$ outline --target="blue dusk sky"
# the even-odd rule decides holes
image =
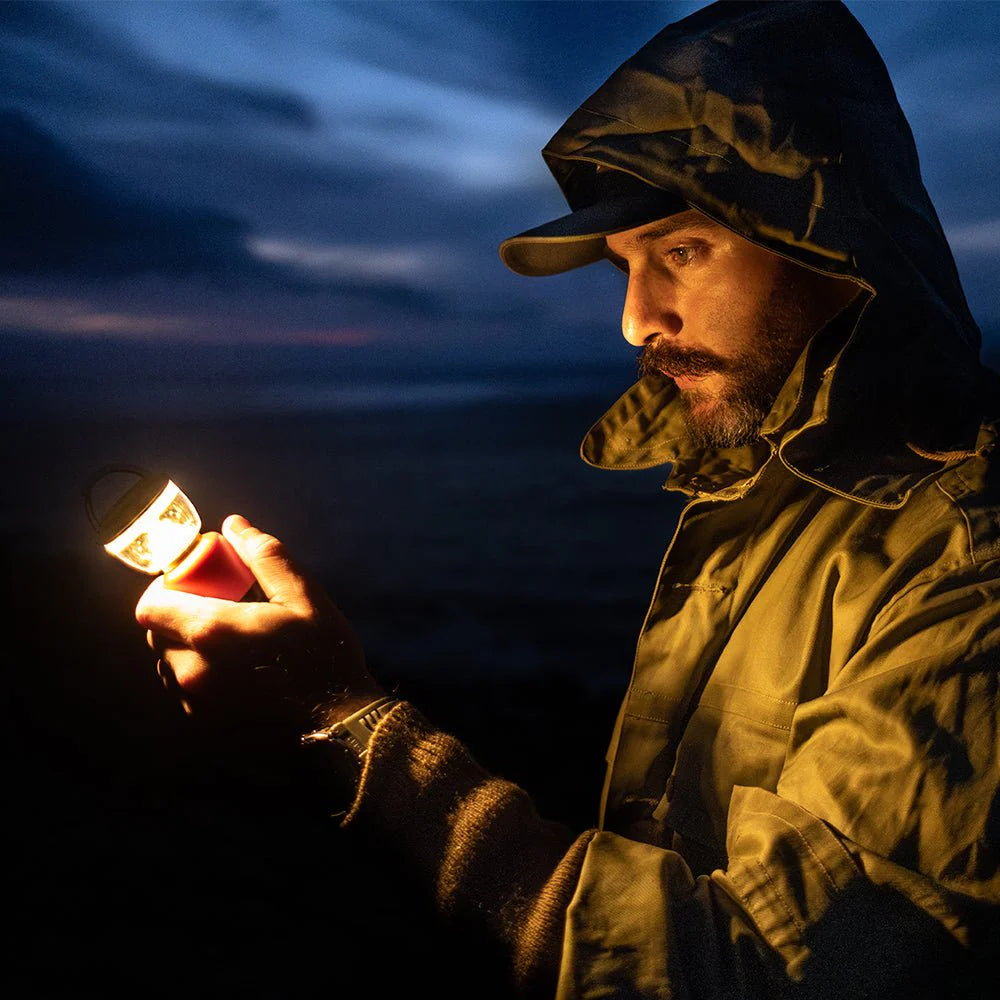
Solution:
[[[574,107],[662,26],[702,6],[687,2],[420,3],[390,2],[77,2],[0,4],[0,201],[16,224],[0,235],[0,337],[48,345],[114,343],[121,352],[182,345],[328,348],[351,358],[491,365],[522,361],[576,364],[633,363],[618,331],[623,279],[604,265],[538,282],[507,273],[496,256],[500,239],[566,211],[538,151]],[[996,278],[1000,261],[1000,75],[1000,3],[853,2],[849,5],[881,50],[917,139],[925,179],[953,248],[972,308],[988,336],[1000,325]]]

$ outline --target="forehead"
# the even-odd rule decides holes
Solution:
[[[609,250],[619,255],[625,252],[635,252],[649,244],[665,238],[681,234],[720,238],[738,238],[735,233],[712,220],[694,208],[637,227],[607,236],[606,241]]]

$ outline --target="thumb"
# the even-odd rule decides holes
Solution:
[[[288,555],[283,544],[276,538],[257,529],[240,515],[229,515],[222,525],[222,534],[231,543],[242,560],[250,568],[268,599],[272,602],[298,611],[307,611],[310,605],[303,576]]]

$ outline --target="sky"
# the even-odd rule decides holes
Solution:
[[[0,337],[48,367],[91,347],[98,361],[188,357],[195,349],[327,352],[351,364],[444,363],[464,366],[633,363],[618,331],[623,279],[607,266],[540,281],[512,276],[497,260],[500,240],[566,211],[538,151],[576,105],[662,26],[699,8],[699,3],[273,2],[242,0],[131,2],[77,0],[0,4],[0,204],[8,222],[0,231]],[[916,137],[925,180],[951,243],[974,312],[987,334],[1000,324],[995,278],[1000,262],[1000,76],[1000,3],[850,2],[850,6],[883,54]]]

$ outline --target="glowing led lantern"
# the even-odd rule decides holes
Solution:
[[[201,522],[199,515],[184,493],[169,479],[164,488],[126,529],[104,545],[106,551],[135,569],[152,574],[159,573],[171,566],[194,545],[199,537]]]
[[[163,573],[165,586],[169,589],[238,601],[244,598],[255,585],[255,578],[226,539],[216,531],[201,532],[201,520],[195,507],[179,487],[166,477],[147,474],[133,467],[106,467],[93,478],[84,493],[88,515],[93,525],[105,539],[104,550],[132,568],[151,575]],[[94,512],[92,496],[97,483],[117,473],[126,473],[140,477],[111,507],[103,517],[98,518]]]

